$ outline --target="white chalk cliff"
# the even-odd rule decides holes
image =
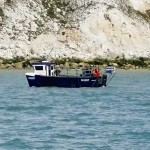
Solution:
[[[69,0],[23,0],[0,0],[0,57],[10,58],[18,56],[31,57],[36,57],[45,56],[49,58],[64,57],[69,57],[90,58],[98,56],[113,58],[124,55],[127,57],[140,57],[138,56],[150,57],[150,0]],[[61,2],[56,4],[55,2]]]

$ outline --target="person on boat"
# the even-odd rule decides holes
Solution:
[[[95,68],[92,72],[93,75],[97,77],[101,76],[100,75],[99,70],[98,68]]]

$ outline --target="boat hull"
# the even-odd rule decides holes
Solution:
[[[58,87],[70,87],[74,88],[85,87],[97,87],[106,86],[107,80],[107,75],[103,75],[102,77],[84,77],[68,76],[48,76],[34,75],[26,74],[26,76],[28,83],[31,88],[32,86],[39,87],[46,87],[44,86],[51,87],[53,86]]]

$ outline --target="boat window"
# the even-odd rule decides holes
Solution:
[[[92,72],[90,71],[86,71],[86,74],[90,74]]]
[[[35,66],[35,70],[43,70],[43,66]]]
[[[51,66],[51,70],[55,69],[53,68],[55,67]]]

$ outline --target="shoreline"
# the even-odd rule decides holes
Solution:
[[[94,66],[98,68],[114,67],[117,69],[124,70],[150,70],[150,58],[146,58],[142,57],[136,58],[127,59],[124,57],[120,57],[122,58],[117,57],[114,59],[102,58],[100,57],[92,58],[88,60],[84,60],[79,58],[72,57],[70,58],[56,58],[48,61],[53,62],[56,64],[56,68],[63,69],[75,69],[82,68],[88,66]],[[32,63],[35,62],[40,62],[45,60],[47,59],[41,58],[32,58],[28,59],[23,57],[19,57],[19,56],[11,59],[1,58],[0,59],[0,70],[32,70]]]
[[[25,68],[21,69],[13,68],[15,69],[11,68],[6,69],[8,68],[1,69],[0,67],[0,71],[33,71],[33,68]],[[142,71],[140,72],[145,71],[150,71],[150,68],[146,68],[136,69],[126,69],[116,68],[117,71]],[[74,69],[70,68],[68,69],[64,68],[59,70],[82,70],[82,68]],[[102,71],[104,69],[103,67]],[[100,69],[101,69],[101,68],[100,67]]]

